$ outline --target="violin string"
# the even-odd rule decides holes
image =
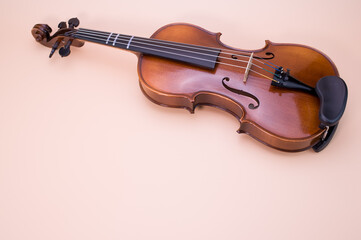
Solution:
[[[228,54],[237,53],[232,55],[232,58],[218,56],[221,58],[228,59],[232,61],[236,61],[237,60],[241,62],[245,62],[248,63],[248,61],[234,59],[233,56],[238,57],[250,58],[250,56],[239,54],[241,52],[248,53],[250,52],[230,50],[222,48],[219,49],[201,46],[194,45],[190,44],[186,44],[173,42],[163,40],[153,39],[149,39],[138,37],[136,38],[138,39],[150,42],[157,43],[161,42],[170,45],[178,46],[197,49],[204,51],[212,52],[216,52],[218,53],[221,49],[223,54]],[[92,35],[96,35],[100,36],[105,37],[109,36],[109,32],[96,31],[87,29],[80,28],[79,30],[73,30],[73,32],[77,32],[87,34],[91,33]],[[264,58],[256,56],[258,57],[251,60],[256,61],[257,61],[275,70],[278,70],[279,66],[269,61],[266,61],[267,63],[261,61],[257,59],[257,58],[264,59]],[[253,63],[252,65],[254,65],[260,68],[273,74],[274,73]],[[124,35],[119,38],[126,38],[126,40],[130,40],[131,36],[128,36]],[[116,34],[113,35],[112,33],[109,39],[110,40],[112,41]],[[137,42],[148,45],[151,45],[146,43],[135,40],[133,40],[133,42]],[[267,64],[268,63],[269,63],[276,67],[273,67]],[[157,45],[158,46],[162,47],[163,46]],[[201,54],[203,53],[198,53]],[[281,76],[276,76],[279,77]]]
[[[137,47],[150,50],[167,53],[191,58],[200,60],[205,61],[213,62],[212,60],[208,60],[208,59],[194,57],[192,56],[179,54],[152,48],[147,48],[142,46],[138,46],[133,44],[134,47]],[[74,35],[78,35],[80,37],[83,35],[83,37],[84,37],[96,40],[104,41],[104,39],[91,36],[91,37],[78,33],[75,31],[71,32],[65,35],[77,38],[78,37]],[[272,81],[278,82],[278,81],[270,77],[256,71],[252,69],[250,69],[250,71]],[[237,65],[216,61],[216,63],[233,67],[244,69],[246,69],[246,67],[244,67]],[[116,43],[122,45],[126,46],[128,44],[126,43],[118,43],[118,39]]]
[[[204,61],[214,62],[211,60],[206,59],[202,58],[194,57],[192,56],[179,54],[166,51],[158,50],[160,49],[149,48],[141,46],[135,45],[134,44],[131,46],[145,49],[146,49],[154,51],[166,53],[181,56],[196,59]],[[278,82],[278,81],[270,77],[256,71],[252,69],[250,69],[250,71],[272,81]],[[245,69],[247,68],[237,65],[216,61],[216,63],[233,67]],[[91,37],[84,35],[83,35],[84,37],[89,38],[96,40],[104,41],[104,39],[103,38]],[[115,43],[126,46],[128,44],[126,43],[118,43],[118,41]],[[81,37],[82,34],[77,34],[77,33],[72,36],[72,37],[76,37],[76,34]],[[274,74],[271,72],[270,72],[270,73]],[[178,50],[180,49],[175,49]]]
[[[145,38],[139,37],[136,38],[139,39],[143,41],[155,43],[162,43],[170,45],[178,46],[196,49],[199,50],[207,51],[216,53],[219,49],[223,51],[221,52],[227,54],[232,54],[235,56],[250,58],[250,56],[239,54],[240,52],[245,53],[250,53],[245,51],[239,50],[232,50],[221,48],[218,49],[210,47],[201,46],[190,44],[186,44],[168,41],[164,40]],[[87,32],[96,34],[97,35],[105,36],[109,36],[109,32],[96,31],[88,29],[80,28],[81,29],[77,30],[78,32],[85,33]],[[266,65],[267,66],[276,70],[280,67],[279,66],[269,61],[265,61],[271,64],[276,67],[273,67],[258,59],[257,58],[264,59],[264,58],[256,56],[258,57],[252,59]],[[237,59],[231,58],[235,61]],[[128,40],[132,36],[129,36]],[[132,41],[136,41],[135,39]]]
[[[131,43],[138,43],[150,46],[160,47],[170,49],[175,49],[174,47],[165,46],[147,43],[142,42],[135,39],[131,41],[133,42]],[[248,63],[248,61],[244,60],[235,59],[227,57],[219,56],[217,58],[226,59],[233,61]],[[121,41],[123,40],[128,42],[130,39],[130,37],[120,36],[119,35],[116,39],[116,42]],[[254,63],[251,65],[254,66],[266,71],[274,75],[274,73]],[[184,52],[188,52],[193,53],[195,52],[191,50],[180,49],[176,49]],[[198,52],[198,54],[206,56],[213,56],[213,55],[205,53]],[[91,35],[92,37],[92,34],[88,33],[84,33],[82,30],[81,34],[86,35]],[[109,42],[113,41],[112,37],[110,37]],[[201,49],[206,51],[208,49]],[[278,77],[281,77],[277,75],[279,74],[275,74]],[[78,32],[75,34],[79,34],[79,30]],[[179,45],[177,46],[181,46],[183,45]]]

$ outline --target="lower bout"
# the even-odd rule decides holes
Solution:
[[[244,119],[244,111],[243,107],[233,100],[219,94],[210,92],[201,92],[194,94],[193,98],[183,95],[165,93],[155,90],[140,80],[140,87],[145,96],[151,101],[159,105],[168,107],[179,108],[184,108],[193,113],[197,105],[207,105],[219,108],[234,115],[240,122],[240,127],[237,133],[245,133],[262,143],[270,147],[280,150],[290,152],[296,152],[305,150],[310,148],[316,144],[321,140],[325,130],[321,130],[314,134],[303,138],[288,138],[279,136],[270,132],[253,122]]]

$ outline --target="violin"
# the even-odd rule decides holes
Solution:
[[[140,87],[145,96],[154,103],[167,107],[184,108],[193,113],[198,105],[208,105],[223,109],[236,117],[241,122],[237,133],[245,133],[268,146],[280,150],[294,152],[312,148],[316,153],[322,150],[328,145],[334,134],[345,109],[348,93],[346,83],[339,76],[338,70],[330,58],[320,51],[304,45],[296,44],[273,43],[267,40],[263,48],[256,50],[242,50],[225,45],[220,40],[221,33],[213,33],[195,25],[180,23],[167,25],[159,29],[149,38],[83,28],[77,28],[80,22],[76,17],[68,21],[59,23],[57,32],[51,35],[52,30],[47,24],[36,24],[31,31],[36,41],[45,46],[51,48],[50,58],[57,49],[62,58],[71,54],[70,47],[82,47],[85,41],[104,45],[133,52],[138,56],[138,70]]]

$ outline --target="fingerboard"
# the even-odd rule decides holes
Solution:
[[[97,43],[123,49],[138,52],[145,54],[182,62],[209,69],[214,69],[216,65],[218,56],[221,51],[220,49],[174,42],[161,40],[150,38],[144,38],[121,34],[80,28],[72,34],[72,37],[79,39]]]

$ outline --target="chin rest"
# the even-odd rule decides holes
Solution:
[[[327,76],[322,78],[318,81],[316,85],[315,90],[320,100],[320,105],[319,118],[321,122],[320,126],[322,129],[327,128],[326,132],[322,140],[313,147],[314,151],[318,152],[324,149],[328,144],[332,138],[337,127],[338,123],[342,116],[344,112],[346,105],[348,93],[346,84],[342,79],[336,76]]]

